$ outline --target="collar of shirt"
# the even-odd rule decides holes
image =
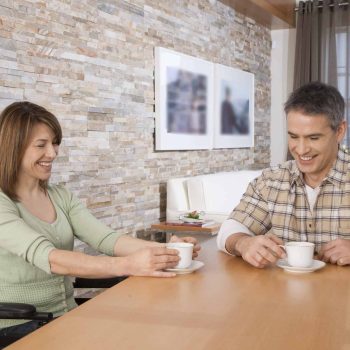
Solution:
[[[350,155],[346,153],[341,149],[339,149],[336,161],[334,165],[326,177],[323,182],[327,181],[338,187],[342,188],[345,184],[346,179],[349,175],[350,171]],[[300,185],[304,185],[305,183],[303,179],[303,176],[296,164],[295,160],[292,160],[290,165],[291,167],[290,171],[291,175],[291,183],[292,187],[296,182]]]

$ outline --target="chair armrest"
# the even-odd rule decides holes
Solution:
[[[75,280],[73,284],[75,288],[109,288],[121,282],[129,276],[122,276],[118,277],[110,278],[92,279],[77,277]]]
[[[0,318],[3,319],[24,319],[32,317],[35,313],[36,309],[33,305],[20,303],[0,303]]]
[[[47,321],[53,319],[53,314],[46,312],[37,312],[35,307],[33,305],[21,303],[0,303],[0,319],[23,319],[38,320],[42,320]]]

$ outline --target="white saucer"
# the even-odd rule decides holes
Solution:
[[[204,266],[204,263],[200,261],[196,260],[192,260],[192,261],[191,265],[187,268],[172,268],[166,269],[164,270],[170,272],[174,272],[177,274],[186,274],[191,273],[199,269]]]
[[[325,262],[318,260],[313,260],[313,262],[311,266],[309,267],[294,267],[289,265],[286,260],[280,260],[277,262],[277,266],[284,269],[285,271],[295,273],[309,273],[317,270],[323,268],[326,264]]]

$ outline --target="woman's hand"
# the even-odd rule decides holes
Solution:
[[[198,256],[198,253],[201,248],[200,244],[198,242],[195,238],[191,237],[185,237],[181,238],[175,235],[174,235],[172,236],[171,237],[170,242],[184,242],[191,243],[194,245],[192,258],[194,259],[195,258]]]
[[[180,259],[178,255],[179,254],[178,250],[174,249],[169,249],[164,246],[156,246],[154,247],[149,247],[143,248],[125,257],[126,265],[126,270],[128,275],[139,276],[164,277],[173,277],[177,275],[171,272],[161,271],[168,268],[174,268],[178,263]]]

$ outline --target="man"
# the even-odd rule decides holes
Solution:
[[[231,90],[228,86],[225,89],[225,98],[222,103],[221,106],[221,133],[224,134],[232,134],[239,131],[238,127],[235,113],[233,109],[233,106],[231,102]]]
[[[223,224],[218,235],[218,248],[228,253],[241,257],[246,261],[256,267],[262,268],[286,256],[279,244],[290,241],[307,241],[315,243],[318,258],[324,261],[340,265],[350,264],[350,156],[340,149],[339,145],[346,131],[346,123],[344,119],[344,101],[336,88],[317,82],[313,82],[301,87],[292,93],[285,105],[288,133],[288,147],[294,159],[278,166],[264,170],[262,174],[250,184],[240,203]]]

